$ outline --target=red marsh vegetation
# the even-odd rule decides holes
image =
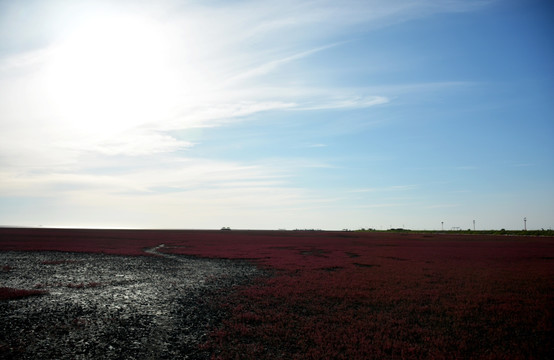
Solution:
[[[274,275],[222,295],[219,304],[229,315],[211,334],[203,348],[210,350],[214,359],[377,359],[389,358],[410,359],[449,359],[460,358],[483,359],[537,359],[554,358],[552,343],[554,318],[554,237],[542,237],[364,232],[256,231],[175,231],[0,229],[0,250],[44,250],[98,252],[134,255],[144,254],[142,249],[165,244],[159,251],[205,257],[248,259],[272,271]]]
[[[0,300],[10,300],[23,298],[32,296],[43,295],[48,292],[42,290],[26,289],[19,289],[7,287],[0,287]]]

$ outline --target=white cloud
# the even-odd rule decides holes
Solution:
[[[222,85],[223,87],[246,80],[264,75],[276,70],[281,66],[286,64],[306,57],[332,47],[337,46],[337,44],[332,44],[330,45],[322,46],[317,48],[304,51],[282,58],[274,59],[262,64],[251,67],[236,75],[233,75],[224,81]]]
[[[262,111],[343,109],[369,107],[390,102],[390,96],[377,95],[380,90],[328,88],[311,88],[305,85],[281,83],[277,78],[258,83],[259,78],[269,74],[277,74],[288,64],[321,54],[331,47],[340,46],[340,42],[327,43],[331,33],[339,34],[354,26],[378,24],[382,26],[435,12],[470,10],[485,3],[480,1],[465,2],[457,1],[440,2],[380,1],[364,2],[352,1],[338,6],[332,2],[278,2],[270,1],[221,4],[216,7],[202,3],[184,5],[178,2],[166,1],[154,6],[128,1],[117,5],[106,2],[96,6],[94,2],[71,6],[53,1],[44,21],[53,24],[62,23],[51,32],[50,46],[7,56],[0,60],[3,77],[0,89],[8,94],[0,109],[0,131],[13,139],[8,149],[2,151],[11,152],[31,142],[35,147],[73,157],[76,151],[89,151],[94,148],[105,154],[131,154],[139,155],[176,150],[193,145],[158,133],[163,131],[196,127],[219,126]],[[107,55],[97,53],[108,49],[108,44],[87,49],[85,44],[78,45],[88,52],[87,58],[99,58],[104,65],[88,76],[73,72],[63,79],[67,57],[72,55],[79,34],[93,43],[104,40],[90,30],[99,21],[106,18],[115,24],[121,18],[131,25],[143,21],[152,35],[147,41],[139,42],[126,32],[113,34],[116,39],[127,40],[134,44],[129,57],[155,53],[162,55],[141,63],[145,70],[154,72],[157,78],[173,79],[169,82],[149,81],[148,73],[139,74],[140,69],[120,64],[114,67],[103,61]],[[111,84],[109,80],[116,71],[128,74],[116,77],[122,81],[136,75],[138,80],[130,87],[121,83]],[[52,74],[49,62],[61,57],[63,66]],[[85,92],[78,81],[94,82],[96,88]],[[136,126],[141,127],[138,135],[120,135]],[[84,20],[80,22],[70,20],[70,16]],[[69,145],[72,151],[59,151]],[[73,59],[84,62],[83,56]],[[154,51],[144,46],[156,46]]]
[[[144,127],[164,131],[202,127],[209,127],[220,126],[230,122],[237,121],[246,116],[261,112],[268,111],[285,110],[297,107],[296,103],[279,101],[239,101],[232,103],[227,101],[199,104],[192,108],[184,109],[169,120],[158,123],[149,123]]]
[[[12,54],[0,59],[0,75],[7,76],[11,72],[17,73],[18,70],[24,70],[27,72],[34,67],[42,65],[48,57],[50,49],[46,49],[32,50],[27,52]]]
[[[389,99],[385,97],[381,96],[359,96],[351,98],[335,99],[330,99],[326,101],[321,100],[317,102],[311,104],[309,103],[305,105],[299,105],[297,109],[300,110],[314,110],[337,109],[347,109],[364,108],[388,103]]]
[[[93,145],[90,150],[95,151],[101,154],[110,155],[123,155],[136,156],[163,153],[168,153],[194,146],[191,142],[181,141],[174,138],[168,135],[158,133],[135,130]]]
[[[86,164],[65,168],[21,169],[4,170],[0,175],[0,191],[3,196],[35,196],[45,193],[57,194],[72,193],[75,188],[81,190],[100,191],[106,193],[130,193],[146,195],[157,193],[157,188],[168,188],[179,189],[183,191],[195,191],[211,189],[235,189],[242,187],[250,189],[285,186],[284,181],[289,175],[287,168],[281,163],[281,167],[266,165],[247,165],[232,162],[193,158],[180,158],[168,159],[157,156],[146,166],[145,162],[135,164],[121,170],[114,175],[112,170],[105,174]],[[115,157],[115,164],[124,164],[127,157]],[[107,162],[113,166],[114,162]]]

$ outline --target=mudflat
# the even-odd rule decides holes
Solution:
[[[243,284],[261,273],[255,266],[239,261],[194,258],[180,255],[157,256],[128,256],[64,252],[25,252],[9,251],[0,253],[0,262],[3,266],[0,276],[0,294],[4,289],[0,307],[0,359],[205,359],[211,356],[198,345],[206,341],[207,332],[221,320],[222,311],[211,302],[212,298],[236,285]]]

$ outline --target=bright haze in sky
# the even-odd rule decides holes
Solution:
[[[389,228],[434,229],[458,227],[484,229],[522,229],[526,217],[528,230],[554,227],[554,7],[551,1],[526,0],[206,1],[95,1],[30,0],[26,1],[0,1],[0,225],[31,226],[151,228],[220,228],[279,229],[311,228],[328,229]]]

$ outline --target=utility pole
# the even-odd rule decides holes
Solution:
[[[526,221],[527,221],[526,217],[524,217],[524,231],[527,231],[526,225]]]
[[[444,222],[442,220],[441,223],[441,231],[444,231],[444,224],[443,226]]]
[[[473,229],[475,232],[475,220],[473,220]]]

